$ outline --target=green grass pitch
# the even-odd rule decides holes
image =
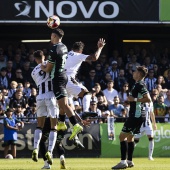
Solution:
[[[67,170],[110,170],[112,166],[116,165],[120,160],[121,159],[115,158],[66,158],[66,160]],[[40,158],[38,162],[33,162],[30,157],[30,159],[20,158],[18,158],[13,160],[5,159],[0,159],[0,170],[40,170],[43,166],[43,160]],[[170,158],[155,158],[155,160],[154,161],[150,161],[146,158],[134,158],[133,160],[136,166],[128,170],[166,170],[170,169]],[[60,168],[59,163],[59,159],[55,157],[53,165],[51,169],[54,170],[59,170]]]

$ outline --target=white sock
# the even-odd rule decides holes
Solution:
[[[121,160],[121,163],[125,164],[126,162],[126,160]]]
[[[150,140],[152,141],[149,141],[149,157],[152,157],[154,148],[154,140]]]
[[[63,160],[65,158],[64,155],[61,155],[60,158],[60,160]]]
[[[84,112],[88,112],[88,111],[90,107],[91,94],[88,94],[84,96],[82,101],[83,105],[83,110]]]
[[[57,131],[50,131],[49,138],[48,151],[51,152],[52,155],[53,149],[54,149],[57,137]]]
[[[47,160],[45,160],[44,163],[45,166],[48,166],[49,164],[48,165]]]
[[[42,136],[42,130],[40,129],[36,129],[34,133],[34,149],[38,149],[39,148],[39,144]]]

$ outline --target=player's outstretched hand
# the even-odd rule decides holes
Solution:
[[[97,44],[98,48],[103,48],[104,47],[106,43],[105,44],[105,39],[101,38],[100,38]]]

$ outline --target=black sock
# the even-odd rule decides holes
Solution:
[[[123,141],[121,142],[120,143],[121,156],[121,160],[126,160],[127,148],[127,141]]]
[[[77,122],[75,116],[71,116],[69,119],[72,125],[74,126]]]
[[[66,115],[63,115],[59,114],[59,121],[64,122],[65,122],[65,119]]]
[[[44,161],[48,159],[46,158],[45,155],[47,151],[46,145],[45,142],[40,141],[39,148],[40,146],[39,150],[42,157]]]
[[[65,150],[64,149],[61,145],[62,145],[59,141],[59,144],[57,141],[56,146],[57,152],[59,156],[60,158],[60,156],[65,154]]]
[[[128,160],[132,161],[133,152],[134,150],[134,142],[128,142]]]

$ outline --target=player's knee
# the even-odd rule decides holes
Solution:
[[[153,137],[149,137],[148,140],[151,141],[153,140]]]
[[[134,139],[135,144],[137,144],[139,141],[139,139]]]

